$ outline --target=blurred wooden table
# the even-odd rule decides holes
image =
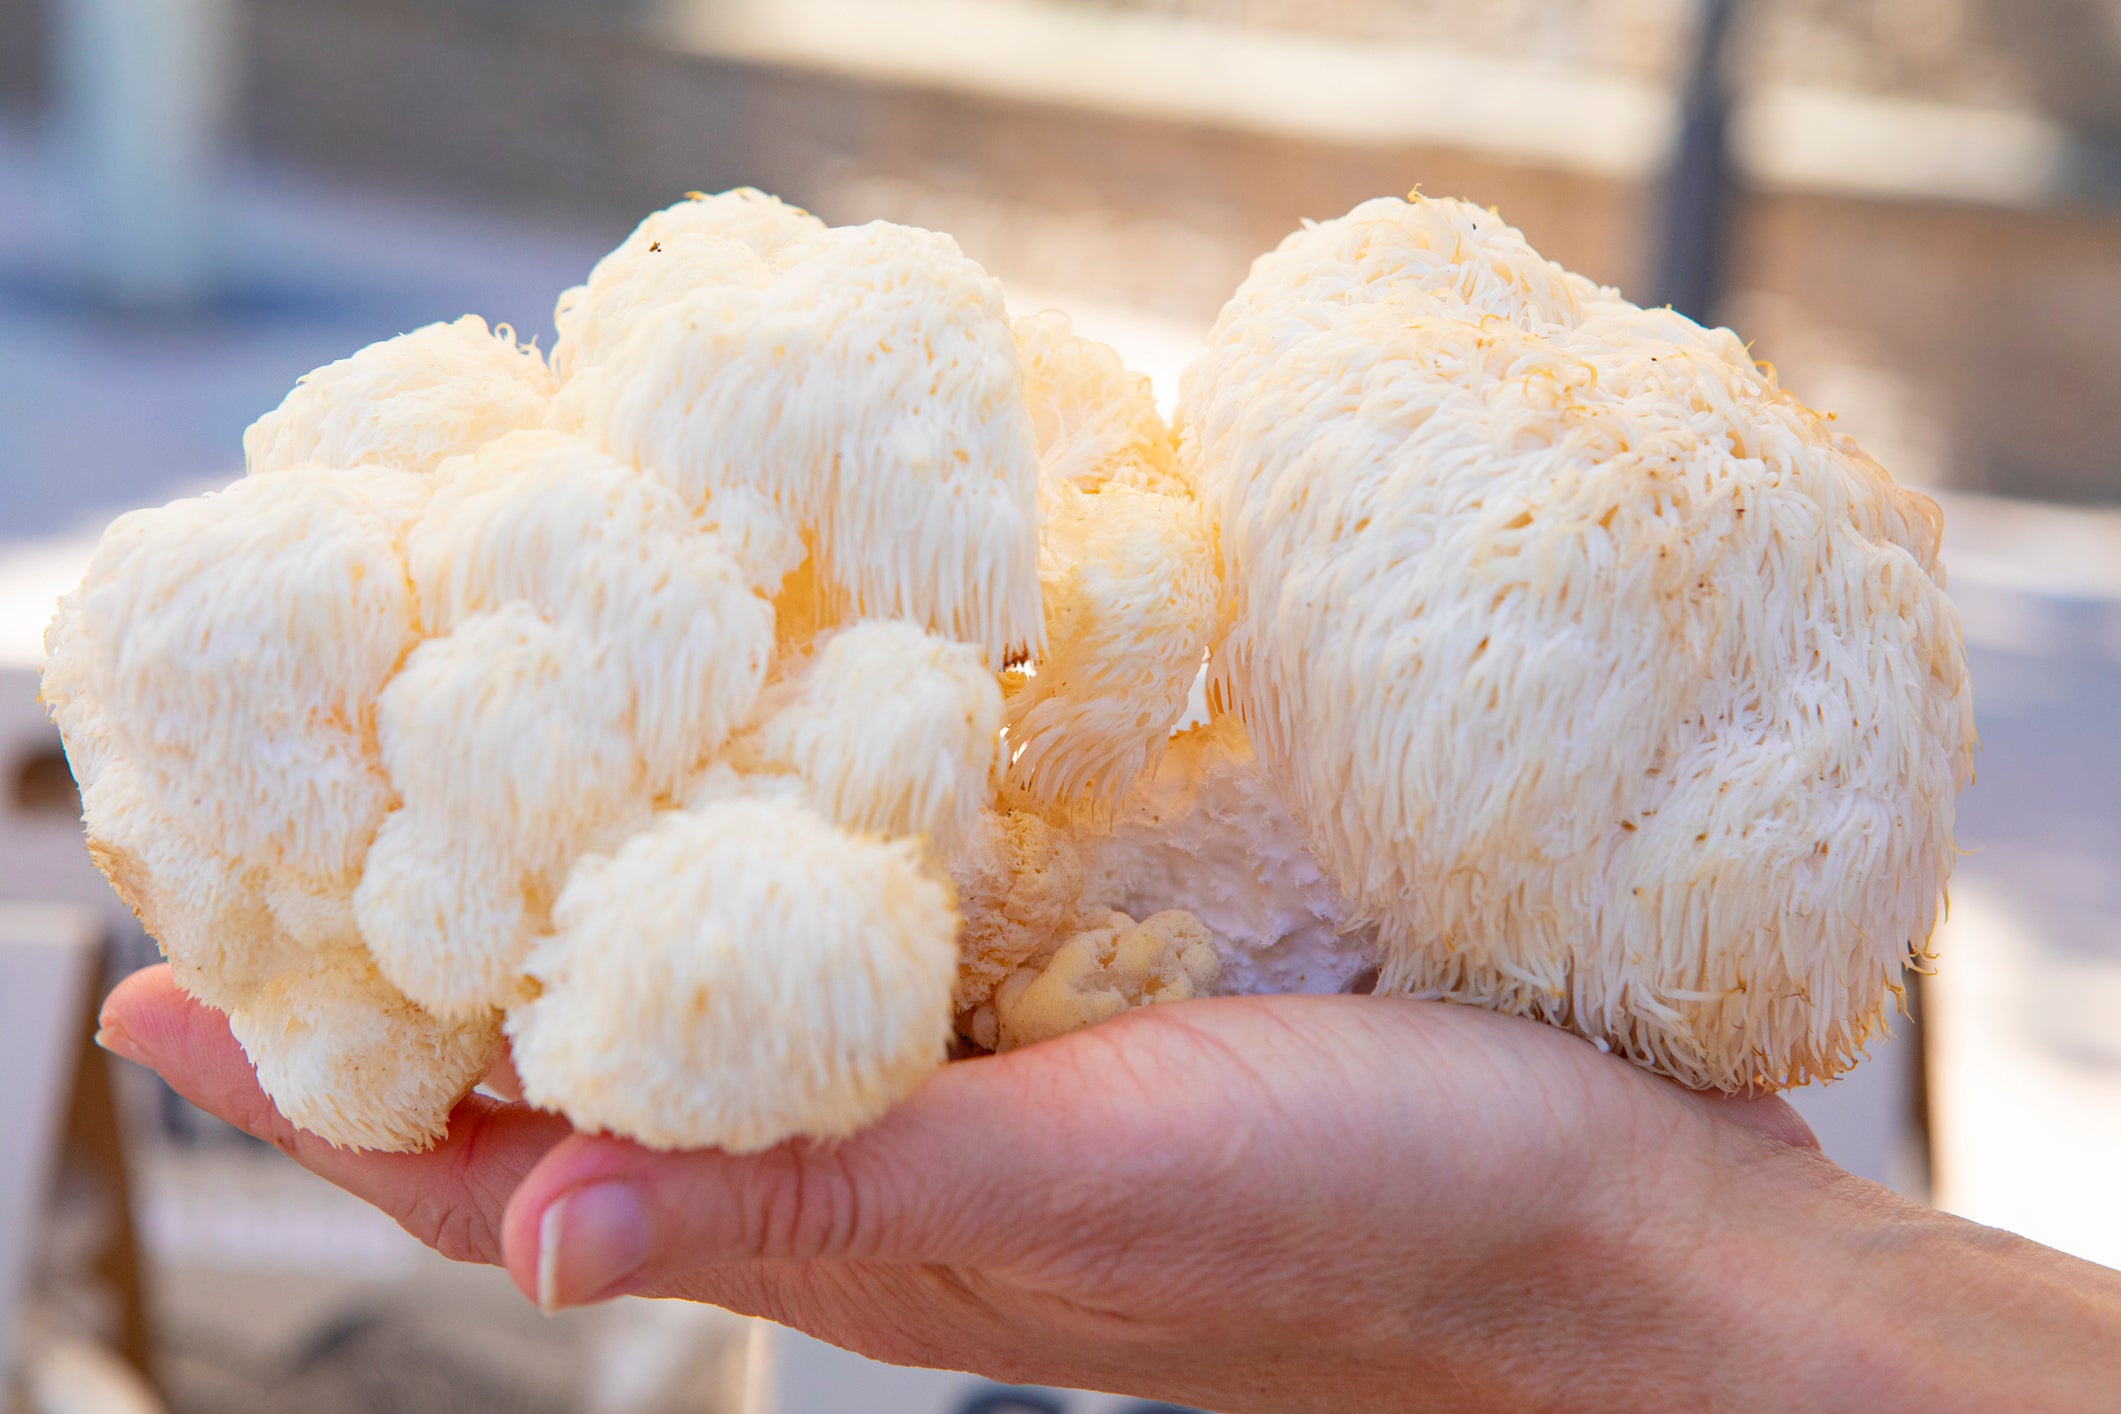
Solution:
[[[80,1176],[105,1212],[90,1274],[108,1293],[113,1328],[106,1334],[115,1354],[144,1380],[150,1377],[151,1343],[131,1207],[125,1150],[106,1058],[92,1043],[104,956],[102,921],[93,910],[73,905],[0,902],[0,1085],[0,1390],[5,1390],[32,1353],[20,1344],[30,1282],[52,1192],[63,1162]]]

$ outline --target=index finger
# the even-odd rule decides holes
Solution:
[[[572,1130],[562,1117],[472,1094],[455,1107],[446,1137],[428,1152],[397,1154],[339,1149],[288,1122],[259,1087],[253,1070],[222,1014],[181,993],[165,965],[127,976],[103,1004],[98,1041],[115,1054],[155,1070],[184,1098],[252,1135],[273,1144],[305,1168],[385,1212],[415,1237],[453,1260],[498,1264],[502,1260],[500,1224],[510,1194],[542,1157]]]

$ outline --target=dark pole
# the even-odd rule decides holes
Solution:
[[[1727,42],[1738,0],[1702,0],[1694,53],[1683,104],[1679,139],[1665,182],[1662,239],[1653,304],[1667,304],[1698,321],[1709,323],[1722,292],[1729,216],[1736,184],[1728,141],[1731,95],[1724,71]]]

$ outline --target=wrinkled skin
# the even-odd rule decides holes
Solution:
[[[266,1102],[220,1016],[184,998],[159,967],[127,979],[105,1006],[103,1043],[160,1071],[182,1093],[382,1209],[448,1257],[503,1264],[528,1295],[539,1293],[539,1242],[558,1233],[543,1292],[552,1306],[632,1292],[691,1298],[767,1316],[884,1360],[969,1368],[1006,1380],[1097,1387],[1225,1410],[2081,1407],[2110,1382],[2121,1317],[2121,1277],[1910,1205],[1829,1165],[1782,1101],[1721,1102],[1690,1093],[1544,1026],[1469,1009],[1375,998],[1225,999],[1146,1009],[1046,1044],[949,1066],[872,1128],[833,1149],[657,1154],[482,1095],[463,1101],[441,1146],[420,1155],[345,1153],[291,1128]],[[574,1246],[574,1208],[548,1223],[552,1205],[614,1182],[640,1196],[647,1225],[636,1270],[595,1272]]]

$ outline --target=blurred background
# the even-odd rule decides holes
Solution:
[[[24,1410],[536,1410],[1090,1414],[1146,1407],[1084,1394],[997,1391],[967,1377],[886,1370],[713,1312],[636,1302],[544,1321],[492,1273],[444,1265],[376,1216],[79,1043],[103,979],[153,954],[85,860],[70,777],[33,697],[42,626],[112,514],[225,481],[240,471],[240,433],[305,371],[376,339],[471,310],[551,343],[551,302],[646,212],[691,190],[755,184],[839,222],[885,218],[944,228],[1007,283],[1018,312],[1058,305],[1174,394],[1179,369],[1250,261],[1299,222],[1413,188],[1493,204],[1546,254],[1628,293],[1737,328],[1795,390],[1947,507],[1947,565],[1972,651],[1983,750],[1960,812],[1964,858],[1915,1016],[1850,1079],[1798,1101],[1844,1164],[1916,1196],[2114,1266],[2121,1254],[2121,508],[2121,0],[843,0],[0,0],[0,1060],[9,1074],[0,1123],[28,1140],[0,1158],[0,1368]]]

